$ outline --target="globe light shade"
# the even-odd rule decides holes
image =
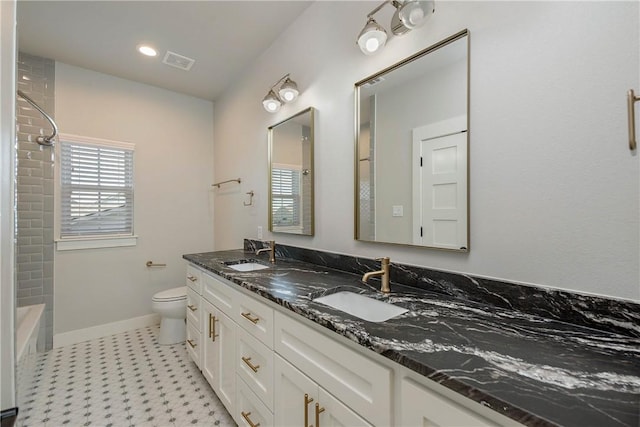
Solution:
[[[402,4],[401,4],[398,10],[398,15],[403,25],[410,30],[414,29],[423,25],[427,20],[435,11],[435,2],[432,0],[407,0]]]
[[[296,83],[288,78],[287,78],[280,88],[278,92],[279,96],[282,100],[286,102],[290,102],[296,99],[299,93]]]
[[[265,97],[262,102],[264,107],[267,112],[274,113],[280,110],[282,103],[281,101],[271,89]]]
[[[370,16],[365,26],[358,36],[357,42],[362,52],[366,55],[371,55],[375,53],[385,45],[387,38],[387,34],[383,27],[382,27]]]

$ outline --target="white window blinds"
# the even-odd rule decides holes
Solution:
[[[272,198],[272,216],[273,224],[277,226],[299,226],[301,222],[301,207],[300,174],[299,170],[275,167],[272,167],[272,180],[271,184]]]
[[[61,203],[60,238],[71,238],[91,236],[124,236],[133,234],[133,144],[106,144],[74,142],[60,140],[61,174]],[[131,145],[131,149],[122,147]]]

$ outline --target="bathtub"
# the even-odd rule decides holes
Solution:
[[[18,363],[27,355],[36,352],[41,319],[45,308],[45,304],[39,304],[21,307],[18,307],[16,311],[16,360]]]

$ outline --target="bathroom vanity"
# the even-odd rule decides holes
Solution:
[[[187,349],[207,380],[239,425],[257,426],[398,425],[518,425],[542,426],[561,425],[638,425],[640,397],[640,338],[583,327],[511,309],[474,302],[392,282],[389,296],[373,291],[361,283],[360,275],[287,257],[281,248],[277,264],[269,264],[267,255],[256,256],[254,250],[236,250],[187,255],[188,315]],[[408,309],[405,313],[384,322],[369,322],[313,300],[344,289]],[[246,271],[236,271],[233,266],[253,262],[259,266]]]

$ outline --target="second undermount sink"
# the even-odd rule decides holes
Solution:
[[[404,313],[408,311],[407,309],[352,292],[346,291],[341,291],[332,294],[313,299],[314,302],[320,303],[367,321],[374,322],[383,322]]]
[[[229,261],[224,263],[226,266],[234,270],[242,272],[248,272],[262,270],[270,267],[259,263],[254,260],[248,259],[243,259],[236,261]]]

